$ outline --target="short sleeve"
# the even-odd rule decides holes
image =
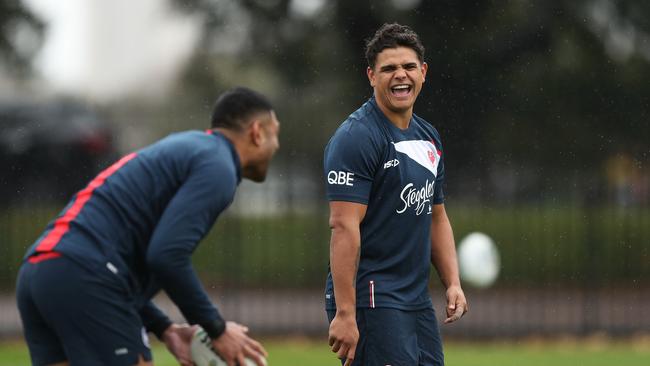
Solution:
[[[436,148],[440,157],[440,161],[438,165],[434,188],[434,194],[432,200],[433,204],[440,204],[444,203],[444,192],[443,188],[445,171],[444,168],[444,156],[440,142],[436,142]]]
[[[325,148],[324,161],[324,171],[327,197],[329,201],[345,201],[368,204],[370,194],[376,170],[380,160],[380,147],[374,142],[370,130],[360,122],[355,120],[348,120],[339,128]]]

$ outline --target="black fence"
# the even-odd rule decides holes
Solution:
[[[480,231],[490,236],[498,247],[502,265],[498,281],[486,290],[465,287],[473,310],[462,323],[444,328],[447,334],[466,337],[508,336],[563,333],[580,335],[602,330],[615,336],[650,330],[650,208],[646,205],[626,205],[542,204],[511,205],[446,205],[458,241],[471,232]],[[245,322],[259,331],[269,333],[321,333],[325,331],[322,291],[328,263],[329,237],[326,206],[324,201],[318,210],[296,213],[289,209],[282,213],[259,215],[243,215],[235,208],[221,218],[193,256],[194,264],[204,283],[228,316]],[[33,205],[0,208],[0,287],[6,299],[0,312],[6,324],[0,324],[1,333],[18,332],[12,297],[17,269],[22,255],[61,207]],[[431,291],[436,307],[442,312],[444,293],[433,274]],[[173,312],[173,308],[163,296],[158,301]]]

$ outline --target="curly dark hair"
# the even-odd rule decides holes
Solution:
[[[385,23],[376,31],[373,37],[366,40],[366,45],[365,54],[369,67],[374,68],[377,56],[381,52],[387,48],[396,48],[400,46],[407,47],[413,49],[416,53],[420,62],[424,62],[424,55],[425,49],[420,40],[418,35],[409,27],[395,23]]]

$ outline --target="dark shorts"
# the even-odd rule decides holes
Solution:
[[[140,354],[146,360],[151,360],[151,354],[142,322],[135,308],[133,299],[123,281],[109,266],[91,271],[64,257],[58,257],[35,263],[26,262],[20,268],[17,286],[17,302],[31,358],[34,365],[44,365],[68,360],[71,366],[112,365],[136,365]]]
[[[360,336],[356,350],[353,365],[406,366],[444,366],[444,360],[441,339],[434,310],[430,308],[416,311],[406,311],[388,308],[375,308],[371,309],[357,309],[356,317]],[[334,318],[335,311],[327,310],[329,322]]]

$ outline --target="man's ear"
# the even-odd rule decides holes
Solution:
[[[426,79],[426,75],[428,68],[428,64],[425,62],[424,61],[421,67],[421,69],[423,76],[423,83]]]
[[[369,80],[371,87],[374,87],[375,85],[375,75],[373,70],[371,67],[367,67],[367,76]]]
[[[265,135],[264,137],[263,128],[261,125],[261,121],[259,120],[255,120],[253,121],[252,121],[249,127],[249,135],[252,143],[256,146],[261,146],[264,141]]]

